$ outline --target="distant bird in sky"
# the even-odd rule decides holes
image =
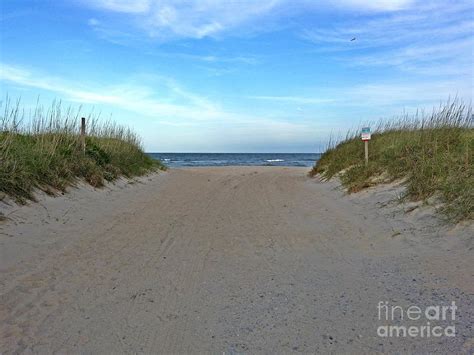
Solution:
[[[356,39],[356,37],[354,37],[350,40],[353,41],[357,40]]]

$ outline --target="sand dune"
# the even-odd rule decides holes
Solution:
[[[0,315],[0,351],[7,353],[19,351],[46,353],[56,352],[177,353],[210,352],[214,353],[369,352],[468,352],[474,345],[471,326],[474,312],[472,224],[448,226],[432,215],[432,208],[399,205],[393,202],[401,188],[395,185],[381,187],[346,197],[335,183],[322,183],[306,177],[307,168],[228,167],[177,169],[143,178],[131,185],[125,182],[97,191],[83,185],[58,198],[41,197],[39,203],[23,207],[2,205],[1,210],[9,219],[0,225],[1,310]],[[443,305],[455,301],[458,308],[455,337],[427,338],[380,338],[376,328],[385,322],[378,320],[377,305],[381,300],[401,307]]]

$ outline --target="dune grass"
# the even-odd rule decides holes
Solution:
[[[464,219],[474,219],[474,165],[473,161],[474,143],[474,124],[471,106],[456,100],[441,107],[428,116],[422,115],[406,116],[378,126],[369,143],[369,164],[365,167],[364,158],[364,145],[359,136],[359,130],[349,133],[345,139],[329,147],[310,172],[311,177],[319,173],[324,179],[329,179],[336,175],[340,177],[342,184],[352,193],[381,182],[388,182],[403,178],[406,189],[403,199],[425,201],[431,197],[440,197],[443,207],[440,209],[453,223]]]
[[[51,194],[57,191],[63,191],[70,185],[81,179],[96,187],[103,186],[105,181],[112,181],[121,176],[129,177],[138,176],[156,169],[163,169],[163,165],[158,161],[154,160],[144,153],[139,137],[130,129],[117,125],[110,121],[101,123],[98,119],[90,116],[87,119],[87,127],[86,148],[84,153],[80,141],[79,129],[81,114],[80,108],[75,110],[71,107],[64,109],[61,102],[54,102],[46,111],[39,103],[31,113],[22,110],[19,101],[13,103],[8,98],[3,103],[3,113],[0,117],[0,191],[8,195],[21,203],[29,199],[34,200],[34,189],[39,189]]]

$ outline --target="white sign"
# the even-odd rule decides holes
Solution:
[[[363,127],[361,131],[361,138],[363,141],[367,141],[371,139],[371,136],[370,127]]]

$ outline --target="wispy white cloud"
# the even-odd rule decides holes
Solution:
[[[242,139],[254,145],[257,150],[273,145],[286,147],[299,143],[308,145],[323,140],[327,134],[346,130],[348,121],[353,124],[358,120],[357,109],[361,108],[364,113],[361,119],[374,119],[399,113],[404,108],[409,110],[421,107],[429,108],[446,99],[455,95],[466,100],[471,99],[472,93],[469,82],[453,80],[422,82],[415,84],[408,82],[381,82],[354,86],[325,89],[324,97],[316,92],[303,96],[281,96],[271,95],[249,96],[248,99],[291,104],[295,106],[294,110],[287,110],[279,115],[256,115],[244,112],[235,112],[222,106],[215,100],[189,91],[173,79],[154,75],[149,80],[161,83],[161,87],[153,85],[144,87],[142,77],[138,76],[132,80],[108,86],[86,85],[70,80],[62,79],[33,70],[1,63],[0,68],[0,81],[7,82],[21,86],[50,91],[67,100],[88,104],[99,105],[107,110],[114,111],[118,109],[136,113],[138,117],[144,117],[152,124],[158,124],[162,127],[180,127],[174,134],[182,138],[181,150],[212,150],[239,149],[242,145]],[[155,149],[176,149],[176,141],[164,133],[149,133],[149,127],[143,130],[146,145]],[[295,114],[309,117],[295,120]],[[346,113],[342,115],[339,110],[334,110],[336,106]],[[369,107],[371,114],[366,114]],[[347,112],[351,112],[349,120]]]
[[[126,30],[119,26],[110,26],[102,21],[95,18],[91,18],[86,22],[89,26],[96,34],[100,38],[109,42],[120,45],[130,45],[142,41],[140,36],[134,31]]]
[[[352,10],[357,9],[360,11],[365,11],[386,12],[402,10],[410,7],[416,2],[413,0],[373,0],[369,1],[365,0],[336,0],[332,1],[328,1],[328,3],[339,7],[344,9],[348,9]]]
[[[223,108],[216,100],[191,92],[183,87],[173,79],[150,74],[149,79],[162,83],[161,88],[156,85],[151,87],[133,82],[126,82],[110,86],[84,86],[79,83],[74,83],[23,68],[2,63],[0,67],[0,81],[9,82],[17,85],[50,91],[56,93],[67,100],[93,104],[104,104],[138,113],[142,115],[177,124],[210,121],[228,121],[244,123],[250,123],[256,119],[262,122],[268,119],[272,122],[276,122],[270,117],[255,117],[232,112]],[[441,80],[413,83],[409,81],[384,81],[346,87],[326,88],[324,96],[316,91],[311,95],[299,96],[258,95],[246,96],[247,99],[294,104],[298,106],[305,105],[343,105],[369,107],[382,107],[387,106],[402,107],[407,103],[426,103],[433,104],[446,99],[450,96],[455,96],[468,101],[472,99],[474,94],[469,80],[453,78],[449,80]]]
[[[431,44],[411,45],[399,48],[387,50],[376,54],[355,56],[352,61],[352,65],[367,66],[390,66],[400,68],[398,69],[431,76],[472,75],[473,71],[471,50],[474,46],[474,37],[472,38],[465,38],[437,44]]]
[[[108,11],[129,14],[133,23],[147,33],[151,37],[164,39],[174,37],[201,38],[214,35],[243,24],[250,20],[266,14],[282,2],[282,0],[256,1],[212,1],[190,0],[186,1],[154,0],[129,1],[123,0],[96,0],[87,2],[89,6]]]
[[[451,9],[439,9],[428,11],[421,9],[415,9],[388,16],[380,16],[375,18],[345,21],[337,23],[330,27],[308,29],[303,32],[303,38],[318,44],[327,45],[332,45],[335,50],[356,50],[360,49],[392,47],[400,45],[414,44],[420,42],[425,44],[430,43],[438,43],[466,36],[472,35],[474,25],[471,17],[465,15],[466,7],[460,7],[456,12]],[[351,47],[347,46],[348,40],[355,36],[357,40]],[[342,42],[346,46],[339,46]]]
[[[148,0],[100,0],[96,1],[90,1],[90,4],[108,10],[116,12],[125,13],[134,13],[132,14],[141,13],[145,13],[149,11],[151,6],[152,1]]]
[[[254,96],[247,96],[248,99],[261,100],[267,101],[282,102],[298,104],[310,104],[312,105],[317,104],[321,104],[330,103],[335,101],[334,99],[322,98],[315,97],[293,96],[275,96],[258,95]]]
[[[232,64],[236,63],[239,64],[256,65],[261,63],[262,59],[255,55],[248,55],[226,56],[214,54],[210,54],[204,55],[194,54],[179,52],[169,52],[161,51],[159,52],[151,52],[150,55],[161,57],[177,58],[182,59],[201,62],[209,64],[223,63],[224,64]]]
[[[94,18],[90,18],[88,21],[88,25],[94,27],[100,25],[100,21],[98,21],[98,20]]]
[[[164,81],[165,87],[161,98],[154,97],[156,91],[139,85],[127,84],[103,87],[86,87],[79,84],[74,84],[52,76],[39,74],[26,69],[1,63],[0,80],[28,87],[54,92],[68,100],[92,104],[104,104],[139,113],[145,116],[152,116],[158,119],[196,120],[200,121],[220,118],[220,109],[205,98],[187,91],[178,85],[175,81],[168,79]]]
[[[463,1],[453,2],[434,1],[427,3],[421,3],[413,4],[410,8],[387,15],[345,20],[337,23],[330,27],[306,29],[302,34],[303,38],[314,43],[316,50],[323,51],[334,58],[351,66],[382,67],[393,67],[403,71],[409,71],[416,74],[436,76],[451,75],[472,75],[472,49],[474,45],[474,22],[471,15],[474,7],[471,2]],[[356,41],[350,41],[354,36]]]
[[[101,10],[129,15],[129,18],[136,28],[140,28],[153,38],[166,39],[178,37],[185,38],[200,38],[219,35],[239,27],[239,31],[233,31],[232,35],[248,32],[249,28],[263,31],[267,30],[271,20],[264,25],[258,25],[263,19],[281,19],[310,11],[315,12],[339,10],[345,12],[356,11],[360,13],[371,13],[400,11],[414,6],[415,0],[331,0],[314,2],[309,0],[265,0],[261,1],[245,0],[236,1],[196,0],[177,1],[171,0],[83,0],[87,5]],[[101,31],[114,33],[112,29],[104,25]]]
[[[468,102],[474,99],[474,93],[468,80],[461,78],[449,78],[451,79],[414,82],[402,79],[390,80],[382,80],[351,86],[344,85],[330,88],[309,90],[304,96],[273,96],[269,95],[253,96],[247,96],[248,99],[268,101],[275,103],[282,103],[295,105],[297,111],[303,112],[302,105],[307,105],[312,108],[323,108],[330,116],[336,106],[346,112],[351,112],[351,108],[362,108],[378,114],[390,109],[389,113],[396,113],[406,107],[432,107],[447,99],[456,97]]]
[[[253,131],[260,130],[274,133],[275,137],[292,135],[297,133],[302,134],[305,130],[314,131],[304,123],[297,123],[285,120],[262,116],[260,117],[234,112],[224,109],[215,101],[189,91],[184,88],[173,79],[151,75],[163,83],[164,87],[160,89],[127,83],[104,87],[97,87],[85,86],[42,74],[23,68],[2,63],[0,63],[0,80],[22,86],[50,91],[67,100],[81,103],[105,105],[111,109],[122,109],[140,114],[162,124],[178,126],[189,126],[206,124],[233,125],[234,129],[242,131],[251,126]],[[284,129],[289,132],[278,132]]]
[[[366,107],[375,107],[393,106],[397,111],[406,106],[415,107],[419,108],[425,106],[430,107],[448,99],[450,97],[452,98],[457,97],[467,102],[473,99],[473,94],[469,82],[453,79],[455,80],[445,80],[413,83],[411,82],[384,82],[359,85],[342,90],[346,99],[339,102],[343,104]]]

